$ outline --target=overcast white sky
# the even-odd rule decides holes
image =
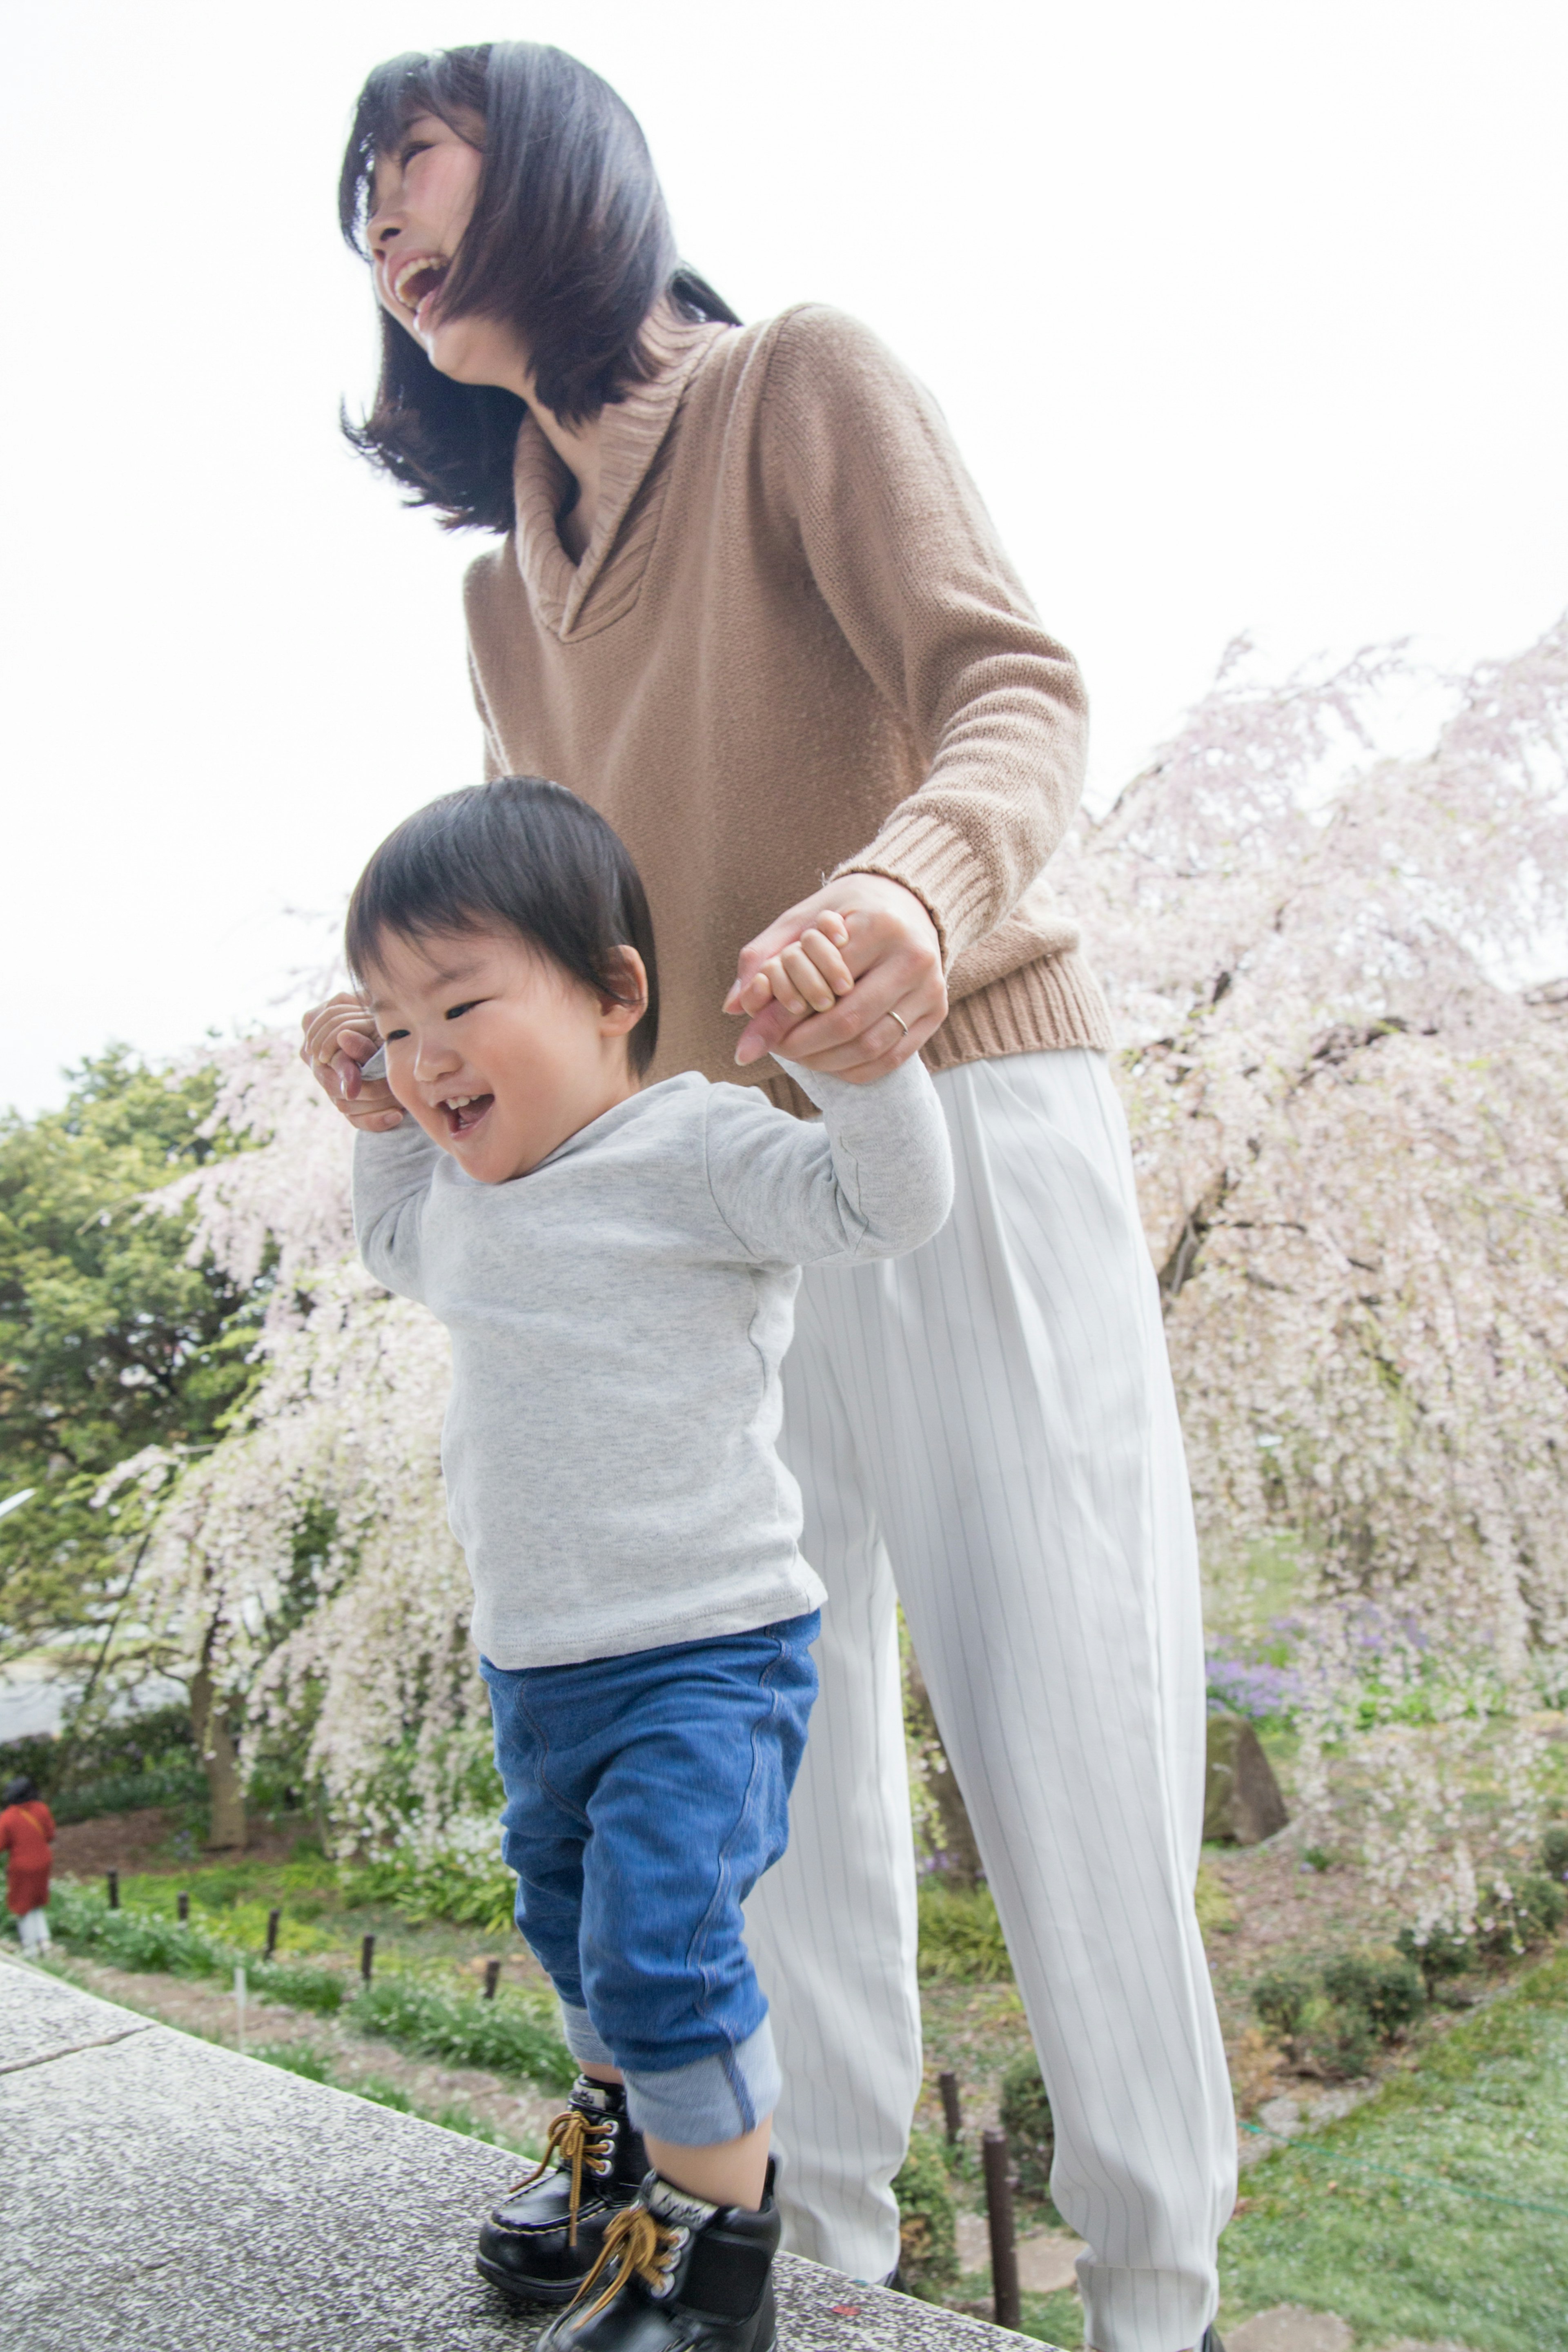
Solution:
[[[1273,664],[1401,634],[1440,658],[1522,646],[1568,604],[1568,9],[1551,0],[797,0],[788,10],[721,0],[556,0],[477,9],[436,0],[270,0],[265,8],[54,0],[7,11],[5,494],[4,1036],[0,1099],[31,1111],[61,1097],[60,1066],[119,1036],[154,1055],[267,1015],[320,947],[363,856],[402,813],[478,772],[457,593],[467,543],[405,512],[337,439],[336,404],[368,391],[373,345],[364,274],[336,241],[332,189],[346,117],[365,68],[397,49],[504,36],[556,40],[603,70],[640,114],[664,176],[683,250],[748,318],[820,298],[867,318],[935,390],[1045,616],[1081,657],[1096,704],[1095,786],[1113,787],[1204,687],[1231,635],[1250,629]]]

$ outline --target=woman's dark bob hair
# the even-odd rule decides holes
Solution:
[[[482,121],[483,160],[473,215],[443,287],[448,312],[501,319],[515,327],[529,353],[540,402],[569,424],[590,418],[654,372],[643,329],[664,296],[688,319],[740,322],[700,276],[679,263],[662,193],[640,125],[615,90],[582,63],[551,46],[500,42],[400,56],[374,68],[361,91],[340,177],[339,219],[349,246],[364,258],[376,157],[395,151],[410,121],[434,114],[467,140]],[[525,404],[503,388],[463,385],[441,375],[406,329],[382,311],[382,375],[369,417],[344,429],[353,445],[452,527],[510,530],[514,521],[512,457]]]
[[[375,851],[354,887],[345,923],[345,952],[350,971],[362,982],[378,961],[378,945],[386,935],[415,940],[483,928],[511,931],[601,998],[630,1003],[620,948],[635,948],[647,971],[648,1003],[627,1041],[631,1067],[639,1077],[648,1068],[657,1047],[659,1000],[653,927],[641,877],[619,835],[601,815],[564,787],[536,777],[513,777],[447,793],[405,819]]]
[[[37,1786],[30,1776],[23,1775],[11,1779],[0,1795],[0,1808],[8,1808],[13,1805],[37,1801],[38,1794]]]

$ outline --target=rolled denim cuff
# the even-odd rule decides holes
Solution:
[[[614,2066],[616,2063],[612,2053],[594,2027],[586,2009],[569,2004],[558,1996],[563,2035],[568,2050],[581,2065]]]
[[[624,2070],[630,2118],[637,2128],[680,2147],[711,2147],[742,2137],[774,2112],[783,2086],[769,2021],[766,2017],[746,2040],[730,2049],[658,2072]]]

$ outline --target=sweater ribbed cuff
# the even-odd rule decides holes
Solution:
[[[1028,962],[952,1005],[947,1019],[922,1049],[922,1057],[931,1070],[947,1069],[973,1061],[1025,1053],[1078,1047],[1111,1052],[1115,1041],[1109,1006],[1089,968],[1075,950]]]
[[[965,839],[942,819],[910,803],[896,811],[868,848],[836,867],[834,877],[858,872],[877,873],[912,891],[927,908],[939,931],[944,971],[962,950],[983,933],[995,882]]]

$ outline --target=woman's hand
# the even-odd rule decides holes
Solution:
[[[338,1108],[356,1129],[370,1132],[390,1130],[400,1124],[404,1114],[384,1080],[363,1080],[359,1068],[377,1049],[379,1042],[363,1000],[354,993],[342,992],[302,1015],[303,1041],[300,1055]]]
[[[867,1083],[886,1075],[919,1050],[947,1015],[947,997],[937,929],[921,901],[903,886],[879,875],[851,872],[791,908],[743,949],[724,1010],[751,1016],[737,1045],[736,1061],[743,1066],[773,1052],[856,1083]]]

